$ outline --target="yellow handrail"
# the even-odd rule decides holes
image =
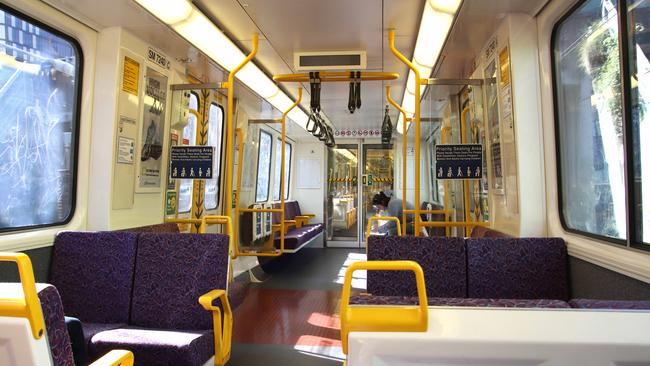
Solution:
[[[392,28],[389,32],[389,45],[391,52],[414,72],[415,80],[415,111],[414,115],[415,131],[414,135],[415,143],[414,169],[415,191],[415,201],[417,204],[415,208],[414,229],[414,236],[420,236],[420,224],[421,220],[420,215],[420,166],[420,88],[422,82],[418,68],[396,49],[395,44],[395,32]],[[404,201],[407,197],[403,197]]]
[[[351,331],[384,332],[423,332],[427,330],[428,324],[428,307],[425,283],[423,271],[419,264],[413,261],[367,261],[352,263],[346,271],[342,290],[340,312],[342,348],[344,353],[348,354],[348,336]],[[358,270],[369,270],[413,271],[415,275],[419,304],[415,306],[387,306],[357,305],[350,306],[349,302],[350,298],[353,272]]]
[[[350,72],[343,71],[339,72],[329,72],[325,71],[323,72],[319,72],[320,82],[344,82],[356,80],[350,77]],[[399,74],[392,72],[368,72],[364,71],[359,73],[361,74],[360,80],[375,81],[394,80],[399,78]],[[309,73],[297,73],[293,74],[282,74],[273,76],[274,81],[281,82],[309,82],[310,78]]]
[[[403,158],[402,165],[403,163],[402,172],[402,199],[403,213],[402,218],[403,222],[406,222],[407,207],[406,202],[406,185],[407,173],[406,169],[407,149],[407,125],[408,119],[407,115],[406,110],[393,100],[390,93],[391,87],[390,85],[386,85],[386,95],[388,102],[401,112],[403,116],[403,129],[402,133],[403,139]],[[404,231],[403,235],[407,234]]]
[[[38,340],[44,335],[45,327],[43,315],[39,300],[37,295],[33,270],[30,258],[25,253],[14,253],[0,252],[0,262],[15,262],[17,266],[24,296],[23,298],[0,298],[0,316],[15,317],[25,318],[29,321],[34,339]]]
[[[449,180],[444,180],[443,184],[444,200],[443,204],[444,210],[448,210],[449,204]],[[451,130],[447,125],[441,127],[441,144],[446,144],[447,137],[447,133]],[[445,233],[447,237],[451,237],[451,227],[447,226],[445,229]]]
[[[242,135],[240,130],[239,155],[237,173],[237,190],[235,196],[235,232],[239,230],[238,221],[240,212],[252,213],[265,212],[280,213],[280,246],[279,250],[267,251],[252,251],[254,250],[239,251],[239,242],[235,241],[235,258],[238,256],[256,256],[275,257],[280,256],[284,253],[285,235],[285,220],[284,216],[285,204],[284,186],[285,184],[284,174],[285,168],[285,153],[286,131],[286,119],[288,114],[301,103],[302,97],[302,88],[297,89],[298,96],[297,100],[283,113],[281,120],[281,149],[280,184],[281,200],[279,209],[267,208],[256,209],[254,208],[239,208],[239,194],[241,182],[243,147]],[[271,242],[273,242],[274,231],[271,236]]]
[[[467,228],[476,226],[489,227],[489,223],[485,222],[470,221],[456,222],[438,222],[434,221],[432,222],[422,222],[420,226],[429,227],[463,227]]]
[[[368,218],[368,220],[366,234],[366,241],[367,241],[370,235],[371,229],[371,223],[374,221],[382,221],[380,220],[388,221],[392,221],[396,222],[397,231],[397,235],[400,236],[402,235],[401,225],[399,219],[399,218],[392,216],[375,216]]]
[[[252,49],[248,56],[229,73],[227,84],[227,126],[226,131],[227,135],[226,154],[226,181],[225,188],[226,204],[225,211],[229,217],[232,217],[232,169],[233,139],[234,134],[233,126],[234,90],[234,79],[236,74],[247,64],[254,58],[258,51],[259,35],[254,33],[252,43]],[[234,222],[235,230],[233,233],[236,239],[238,224],[238,219],[236,214]],[[240,192],[239,188],[235,193],[235,201],[238,202]],[[239,151],[240,156],[244,151]]]
[[[134,356],[132,352],[127,350],[121,350],[113,350],[109,352],[103,356],[99,359],[90,364],[89,366],[132,366],[134,363]]]

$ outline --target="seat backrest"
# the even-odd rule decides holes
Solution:
[[[181,234],[159,233],[142,233],[138,238],[138,249],[136,263],[130,325],[162,329],[204,330],[212,328],[212,314],[204,310],[198,302],[200,296],[214,289],[226,289],[228,281],[229,255],[229,236],[220,234]]]
[[[368,240],[368,260],[411,260],[419,263],[424,272],[428,297],[466,297],[467,292],[466,275],[466,251],[464,239],[460,238],[417,237],[411,236],[400,237],[395,236],[370,236]],[[367,275],[367,289],[372,295],[387,296],[417,296],[417,291],[414,274],[406,271],[369,271]]]
[[[471,238],[466,240],[467,244],[468,268],[468,296],[479,298],[534,299],[556,299],[565,301],[569,299],[567,248],[562,238]]]
[[[68,332],[66,327],[62,302],[58,291],[54,286],[47,284],[36,284],[37,293],[41,304],[46,331],[54,366],[73,366],[74,364],[72,347]]]
[[[112,323],[126,323],[129,317],[135,260],[137,233],[125,232],[61,232],[55,238],[50,274],[52,284],[58,289],[67,315],[73,316],[85,322]]]

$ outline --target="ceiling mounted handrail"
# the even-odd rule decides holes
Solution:
[[[370,81],[394,80],[399,78],[399,73],[389,72],[358,72],[359,78],[352,76],[350,72],[320,72],[320,82],[348,82],[357,80]],[[279,82],[310,82],[310,77],[309,73],[297,73],[293,74],[280,74],[273,77],[274,81]]]

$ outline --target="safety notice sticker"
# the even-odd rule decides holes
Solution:
[[[483,174],[482,169],[482,144],[446,144],[436,146],[436,175],[437,179],[481,179]]]
[[[214,147],[208,146],[171,146],[171,178],[176,179],[212,179],[213,173]]]

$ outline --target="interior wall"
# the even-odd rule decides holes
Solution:
[[[158,223],[162,222],[164,217],[164,205],[169,149],[169,133],[171,113],[171,93],[168,85],[187,82],[184,76],[184,67],[174,61],[170,62],[170,69],[166,70],[148,60],[146,56],[150,45],[119,27],[113,27],[99,31],[96,78],[92,133],[91,176],[90,192],[103,192],[104,194],[90,195],[88,229],[93,230],[111,230]],[[122,110],[120,104],[120,95],[123,72],[121,62],[122,54],[135,57],[140,64],[139,89],[139,99],[137,103],[138,112],[135,126],[137,133],[135,143],[135,158],[134,167],[137,178],[139,150],[142,145],[144,87],[144,74],[148,67],[160,72],[168,78],[163,136],[163,147],[161,156],[160,189],[149,192],[137,192],[137,182],[130,179],[118,180],[116,157],[117,136]],[[117,194],[133,195],[131,207],[116,208],[115,202]]]
[[[541,126],[540,88],[536,20],[526,14],[508,14],[502,21],[494,34],[476,57],[477,67],[472,77],[487,78],[493,75],[486,75],[486,69],[492,61],[496,61],[497,79],[498,113],[500,133],[501,157],[503,176],[503,189],[495,189],[495,170],[492,144],[487,145],[490,192],[489,204],[491,226],[514,236],[542,236],[546,234],[544,176],[543,144]],[[499,54],[507,48],[509,53],[511,88],[510,101],[503,100]],[[504,106],[512,105],[513,120],[511,127],[504,116]],[[490,137],[489,116],[485,116],[488,126],[486,135]],[[486,86],[486,113],[490,103]]]
[[[324,222],[324,207],[326,183],[326,147],[321,143],[301,140],[296,144],[295,151],[295,159],[293,180],[292,187],[292,197],[299,202],[302,213],[315,214],[316,216],[313,222]],[[303,175],[312,175],[310,178]],[[319,176],[312,176],[316,174]],[[310,184],[318,182],[317,184]]]

